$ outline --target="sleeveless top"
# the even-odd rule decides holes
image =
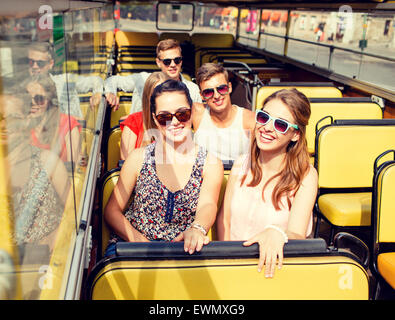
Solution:
[[[43,238],[47,236],[58,227],[63,215],[64,207],[63,203],[53,185],[47,173],[40,160],[41,150],[37,147],[31,145],[32,151],[30,177],[26,184],[18,191],[14,194],[15,226],[15,240],[17,244],[26,243],[37,243]]]
[[[233,195],[230,206],[230,240],[246,240],[261,232],[266,225],[273,224],[279,225],[283,230],[287,230],[290,211],[288,208],[287,200],[284,195],[281,200],[280,210],[276,210],[271,199],[271,190],[265,189],[265,202],[262,198],[262,190],[254,187],[248,187],[249,177],[246,178],[242,186],[240,185],[243,174],[240,174],[235,182]],[[311,213],[310,221],[306,233],[306,237],[310,235],[312,231],[312,226],[313,222]],[[248,156],[244,156],[244,160],[243,167],[246,168]],[[290,199],[292,206],[293,198]]]
[[[156,141],[146,147],[143,165],[139,175],[132,195],[133,201],[124,214],[127,219],[135,229],[142,233],[149,240],[159,240],[170,241],[190,226],[194,220],[200,192],[201,185],[203,180],[202,175],[204,165],[207,153],[203,148],[199,148],[192,170],[190,177],[184,188],[173,193],[159,180],[156,170],[155,155],[155,151]],[[113,232],[110,242],[111,244],[122,239]]]
[[[242,154],[248,153],[250,141],[246,134],[246,131],[243,127],[243,108],[237,106],[237,112],[234,120],[230,126],[225,128],[217,128],[211,119],[209,108],[206,107],[200,124],[194,135],[194,139],[195,143],[206,148],[213,155],[225,162],[230,160],[234,161]]]

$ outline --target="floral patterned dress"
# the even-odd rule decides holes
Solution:
[[[41,150],[37,147],[31,145],[32,151],[30,177],[26,184],[15,195],[14,205],[15,217],[15,239],[17,244],[26,243],[37,243],[56,229],[60,222],[64,211],[64,206],[47,173],[41,162]]]
[[[201,185],[203,180],[202,175],[203,168],[207,153],[203,148],[199,148],[192,170],[190,177],[184,188],[173,193],[166,188],[159,179],[156,172],[155,153],[156,142],[146,146],[144,162],[135,186],[132,197],[134,196],[132,204],[126,210],[124,214],[133,227],[143,234],[149,240],[156,240],[171,241],[179,234],[188,228],[194,220],[200,192]],[[122,239],[113,234],[110,241],[111,244]]]

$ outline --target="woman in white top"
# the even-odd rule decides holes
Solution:
[[[307,125],[310,115],[310,105],[308,99],[296,89],[290,90],[281,90],[274,93],[265,100],[262,110],[256,111],[256,124],[250,154],[241,156],[234,164],[228,181],[223,205],[220,211],[217,221],[219,240],[246,240],[243,245],[248,246],[257,242],[260,248],[260,257],[258,265],[258,272],[265,266],[265,277],[272,277],[278,258],[278,268],[282,266],[284,244],[290,239],[303,239],[311,233],[312,227],[312,210],[315,202],[317,191],[317,171],[310,165],[305,134]]]

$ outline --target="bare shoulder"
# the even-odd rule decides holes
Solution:
[[[144,156],[146,148],[147,147],[144,147],[135,149],[132,152],[131,151],[125,160],[121,170],[121,173],[126,171],[130,173],[130,172],[134,172],[136,173],[140,171],[144,160]]]
[[[204,113],[205,107],[203,103],[195,102],[194,102],[192,106],[192,117],[193,129],[196,131],[198,129],[199,125]]]
[[[304,179],[303,177],[302,186],[303,184],[306,188],[308,186],[313,187],[317,187],[318,185],[318,174],[316,169],[310,163],[308,171],[306,173]]]
[[[195,102],[194,102],[192,106],[193,113],[194,112],[195,112],[199,114],[203,113],[205,109],[205,108],[203,103]]]
[[[243,120],[244,128],[247,129],[254,129],[255,125],[255,113],[252,111],[245,108],[243,108]]]

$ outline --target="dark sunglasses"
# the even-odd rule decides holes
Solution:
[[[32,103],[34,100],[34,105],[43,105],[46,101],[46,97],[42,95],[36,95],[32,97]]]
[[[209,99],[213,97],[214,95],[214,90],[215,90],[221,95],[225,95],[229,93],[229,87],[226,83],[215,88],[209,88],[205,89],[202,91],[202,95],[204,99]]]
[[[169,112],[165,112],[155,115],[156,118],[158,122],[161,126],[165,126],[168,124],[170,124],[174,116],[180,122],[185,122],[190,120],[191,116],[191,109],[182,109],[180,110],[179,110],[173,114]]]
[[[49,62],[50,61],[44,60],[38,60],[30,59],[29,57],[29,64],[32,68],[33,67],[35,63],[36,63],[39,68],[42,68],[46,66]]]
[[[288,130],[291,127],[297,130],[299,129],[297,125],[293,124],[290,123],[285,120],[277,118],[275,118],[271,116],[266,112],[261,110],[257,110],[256,113],[256,122],[259,124],[265,125],[271,120],[273,120],[273,126],[276,131],[280,133],[285,134]]]
[[[182,57],[177,57],[173,59],[160,59],[158,60],[162,61],[165,66],[170,66],[172,61],[177,65],[181,63],[182,61]]]

